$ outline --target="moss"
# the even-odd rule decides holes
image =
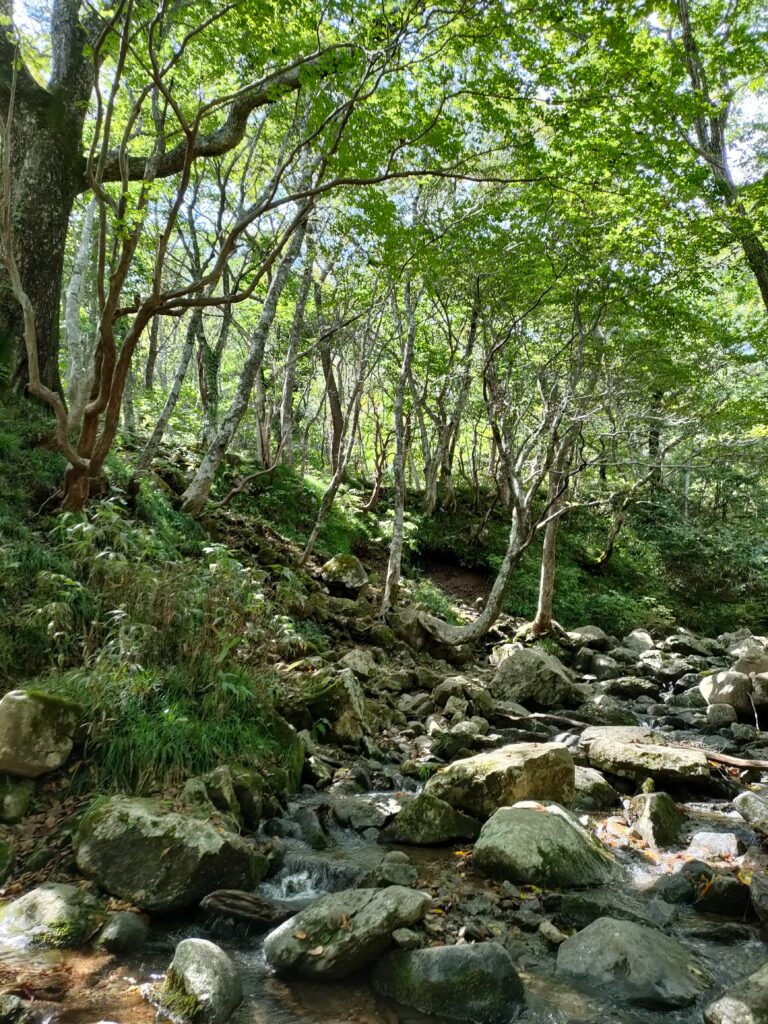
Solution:
[[[76,714],[82,713],[83,709],[79,703],[73,700],[41,690],[32,687],[28,687],[24,690],[28,695],[45,706],[51,713],[66,710]]]
[[[201,1019],[203,1012],[203,1007],[195,995],[187,991],[183,979],[170,968],[158,993],[158,1000],[161,1011],[173,1020],[185,1022],[195,1022]]]

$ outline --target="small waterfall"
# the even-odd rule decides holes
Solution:
[[[336,860],[298,851],[288,854],[279,872],[270,880],[261,886],[261,891],[270,898],[289,902],[304,903],[328,893],[355,887],[366,870],[361,866],[346,860]]]

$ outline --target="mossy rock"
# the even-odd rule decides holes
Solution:
[[[368,584],[368,575],[360,560],[356,556],[349,554],[338,554],[326,562],[321,569],[321,575],[324,581],[331,586],[335,585],[354,592],[358,591]]]
[[[81,714],[79,705],[59,697],[33,690],[16,690],[8,693],[0,701],[0,770],[14,776],[34,778],[57,769],[65,763],[72,749],[75,729]]]
[[[0,822],[7,824],[14,824],[19,822],[27,812],[35,790],[35,786],[33,780],[15,778],[9,775],[0,778]]]
[[[217,828],[209,821],[196,815],[175,813],[159,800],[113,797],[96,801],[82,818],[74,843],[77,867],[110,894],[129,900],[144,911],[159,912],[178,910],[197,903],[212,890],[223,888],[249,890],[264,878],[268,869],[267,859],[247,840],[234,833]]]
[[[373,974],[373,987],[378,993],[443,1021],[461,1024],[505,1024],[516,1017],[525,1000],[523,986],[509,954],[501,944],[492,941],[468,945],[439,946],[425,949],[390,952],[380,961]]]
[[[31,945],[59,948],[76,948],[85,944],[104,923],[107,915],[102,905],[91,895],[72,885],[49,883],[35,889],[9,904],[2,914],[2,927],[7,934],[26,940]]]

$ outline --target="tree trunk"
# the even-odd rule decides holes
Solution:
[[[126,377],[126,381],[123,396],[123,427],[124,431],[127,435],[132,436],[136,434],[136,414],[134,400],[134,378],[133,371],[129,369]]]
[[[396,390],[394,404],[395,454],[393,465],[394,493],[393,531],[380,614],[384,616],[396,599],[398,585],[400,581],[403,543],[405,499],[406,498],[405,477],[406,444],[404,418],[404,402],[406,390],[410,376],[416,332],[415,305],[412,299],[410,283],[407,278],[404,287],[404,303],[407,322],[406,336],[402,345],[401,368]]]
[[[80,168],[80,132],[73,138],[70,132],[70,118],[55,109],[52,97],[41,111],[23,102],[17,105],[14,115],[12,160],[14,249],[23,287],[35,312],[39,369],[42,384],[54,391],[62,392],[59,365],[59,320],[65,246],[72,208],[77,191],[77,172]],[[8,349],[12,370],[11,379],[14,387],[20,390],[28,383],[28,369],[23,337],[23,316],[3,269],[0,273],[0,349]]]
[[[76,409],[84,405],[90,388],[89,377],[87,366],[92,339],[84,340],[80,327],[80,318],[85,274],[87,270],[91,251],[91,237],[94,217],[96,209],[96,201],[94,197],[85,210],[79,243],[74,258],[71,277],[65,298],[65,329],[67,352],[69,362],[67,378],[67,396],[71,408]]]
[[[471,642],[481,639],[493,625],[501,612],[503,601],[507,586],[520,560],[532,537],[528,521],[521,521],[521,509],[516,506],[512,514],[512,521],[505,556],[483,610],[473,622],[460,626],[447,623],[426,613],[421,613],[418,618],[426,630],[440,642],[453,646]]]
[[[193,309],[188,324],[184,343],[172,386],[158,420],[152,433],[140,455],[136,465],[136,474],[144,473],[149,469],[161,442],[168,424],[175,409],[193,354],[198,333],[201,328],[202,314],[202,309]]]
[[[144,374],[144,390],[151,391],[154,385],[155,372],[159,348],[159,335],[161,316],[154,316],[151,322],[149,336],[149,344],[147,357]]]
[[[531,628],[532,636],[540,636],[551,631],[553,626],[553,607],[555,588],[557,539],[560,525],[560,515],[546,522],[542,552],[537,609]],[[565,482],[563,473],[559,470],[553,470],[550,474],[547,514],[551,516],[558,511],[561,505]]]
[[[300,284],[290,331],[280,405],[280,459],[284,465],[293,467],[295,459],[293,437],[293,397],[296,384],[296,373],[299,345],[305,334],[305,312],[312,281],[313,261],[311,250],[311,238],[307,247],[305,267]]]
[[[269,285],[260,316],[252,336],[250,349],[242,370],[236,391],[231,404],[218,429],[192,480],[182,496],[182,506],[185,511],[196,513],[200,511],[208,498],[215,475],[223,460],[246,412],[256,376],[260,369],[268,333],[276,316],[278,302],[287,281],[291,269],[300,251],[306,226],[304,221],[296,230],[286,252],[280,260]]]

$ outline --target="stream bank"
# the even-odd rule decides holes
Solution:
[[[97,818],[110,823],[109,835],[84,825],[96,812],[64,806],[67,829],[58,829],[59,854],[22,885],[65,881],[87,889],[98,905],[92,933],[81,935],[75,949],[40,950],[30,930],[11,936],[5,914],[0,963],[6,989],[23,1000],[7,1017],[32,1012],[37,1020],[141,1022],[155,1019],[144,986],[159,985],[179,942],[190,937],[212,940],[233,959],[243,986],[243,1002],[232,1019],[282,1024],[491,1020],[455,1002],[431,1017],[388,996],[380,965],[386,949],[425,950],[479,944],[504,950],[525,997],[511,996],[503,1018],[551,1024],[699,1020],[722,993],[766,964],[763,836],[768,822],[763,770],[725,762],[765,760],[768,737],[761,730],[768,643],[746,634],[701,639],[681,630],[661,639],[637,631],[618,641],[591,627],[574,631],[548,651],[512,643],[515,623],[501,623],[493,646],[457,666],[446,663],[419,630],[418,617],[400,611],[388,625],[398,638],[389,648],[359,642],[324,659],[307,658],[285,669],[304,684],[287,690],[281,712],[294,724],[303,762],[298,793],[286,778],[246,780],[224,764],[214,777],[189,780],[180,794],[157,795],[137,809],[131,828],[99,803]],[[403,902],[401,891],[427,894],[407,924],[393,918],[350,974],[322,966],[351,933],[357,957],[366,923],[351,910],[365,891]],[[89,952],[107,916],[128,911],[146,916],[151,929],[137,950],[112,953]],[[294,912],[288,938],[300,950],[284,961],[264,942],[278,918]],[[201,875],[189,851],[206,831],[224,854]],[[358,599],[334,598],[350,618],[350,633],[362,630]],[[117,842],[133,877],[115,880],[111,843]],[[162,850],[147,839],[158,821],[165,831]],[[254,921],[254,905],[277,915],[268,925]],[[158,884],[153,896],[135,880],[145,872]],[[331,928],[316,942],[312,912]],[[768,1019],[767,1005],[743,1020],[756,1024]],[[185,865],[181,876],[168,881],[167,862]],[[670,976],[670,949],[681,956],[678,975]],[[11,845],[29,824],[6,828]],[[710,1017],[706,1020],[734,1024],[738,1018]]]

